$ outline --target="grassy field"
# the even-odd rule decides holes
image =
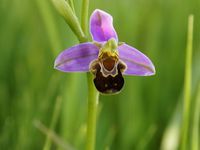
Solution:
[[[156,76],[147,77],[125,76],[125,88],[119,95],[107,96],[100,95],[100,102],[98,114],[96,150],[175,150],[186,144],[186,150],[198,150],[200,146],[200,67],[200,0],[170,0],[166,1],[162,0],[153,0],[149,1],[139,0],[97,0],[90,2],[90,13],[97,8],[107,11],[114,17],[114,25],[118,34],[120,41],[125,41],[147,55],[154,63],[156,70]],[[55,10],[50,0],[18,0],[12,1],[4,0],[0,0],[0,121],[0,150],[37,150],[42,149],[47,150],[52,149],[83,150],[85,145],[86,131],[87,101],[87,79],[85,73],[64,73],[53,69],[53,64],[56,57],[61,51],[79,42],[61,16]],[[194,14],[194,29],[193,42],[192,67],[190,104],[186,104],[190,108],[186,115],[189,119],[183,120],[184,111],[183,107],[185,95],[188,91],[188,86],[185,81],[185,77],[191,70],[185,70],[186,66],[186,53],[188,22],[188,15]],[[186,122],[187,126],[187,138],[182,144],[182,128]],[[76,12],[80,17],[81,7],[81,1],[74,0]]]

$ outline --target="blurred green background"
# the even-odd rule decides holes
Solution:
[[[75,149],[80,150],[84,149],[86,129],[87,103],[87,82],[85,73],[63,73],[53,69],[53,64],[56,56],[63,50],[79,42],[64,21],[55,10],[50,0],[15,0],[11,1],[5,0],[0,0],[0,150],[37,150],[42,148],[52,142],[51,149]],[[90,9],[90,13],[97,8],[102,9],[110,13],[114,19],[114,25],[120,39],[142,51],[154,62],[157,72],[155,76],[149,77],[125,77],[125,86],[123,90],[120,94],[111,96],[100,96],[100,106],[98,118],[96,150],[155,150],[159,149],[170,150],[176,149],[180,133],[183,95],[185,60],[186,50],[188,14],[194,13],[194,31],[192,86],[192,101],[190,119],[190,130],[192,134],[193,128],[194,113],[199,107],[194,107],[198,98],[198,92],[197,88],[200,80],[200,0],[153,0],[149,1],[141,0],[96,0],[91,2]],[[74,0],[77,14],[80,16],[81,1]],[[50,131],[45,128],[49,128],[55,133],[48,141],[47,134]],[[187,142],[190,147],[192,142],[190,138]],[[196,126],[199,128],[199,121]]]

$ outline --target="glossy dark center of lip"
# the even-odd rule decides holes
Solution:
[[[106,70],[109,71],[113,70],[113,69],[115,66],[118,59],[118,58],[113,56],[109,56],[109,54],[107,53],[105,53],[101,56],[100,61],[103,65]]]
[[[111,58],[113,57],[108,57],[109,58],[105,58],[103,61],[103,66],[104,66],[106,70],[111,71],[115,66],[115,61],[116,63],[115,59]]]

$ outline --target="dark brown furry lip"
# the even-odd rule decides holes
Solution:
[[[107,94],[114,94],[119,93],[122,89],[124,85],[124,79],[121,72],[120,67],[120,65],[118,65],[118,71],[117,75],[113,77],[113,76],[110,75],[106,77],[105,78],[100,70],[100,67],[96,67],[98,68],[96,71],[95,78],[93,80],[96,88],[100,93]]]

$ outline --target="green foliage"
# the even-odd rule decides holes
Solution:
[[[200,29],[200,4],[199,0],[195,0],[191,1],[185,0],[180,1],[176,0],[160,1],[154,0],[150,1],[136,0],[99,0],[95,1],[91,1],[90,10],[90,14],[95,8],[99,8],[111,13],[114,19],[114,24],[120,39],[137,48],[147,55],[154,62],[157,72],[155,76],[149,77],[125,77],[125,86],[123,90],[120,94],[111,96],[100,96],[100,106],[98,114],[97,135],[96,150],[131,150],[135,149],[140,150],[158,149],[169,150],[169,146],[179,147],[180,131],[182,123],[183,93],[185,70],[185,66],[187,34],[187,24],[189,14],[194,14],[194,28],[193,49],[192,72],[191,110],[188,121],[188,132],[191,137],[186,140],[186,145],[192,149],[198,149],[199,143],[199,94],[200,92],[198,86],[200,79],[200,35],[199,37]],[[33,150],[51,147],[53,149],[64,149],[62,148],[84,150],[86,133],[87,95],[87,81],[86,74],[82,73],[74,73],[70,74],[59,72],[53,69],[54,60],[57,54],[66,48],[78,43],[76,38],[71,31],[63,19],[56,11],[53,7],[51,1],[45,0],[41,1],[37,0],[28,1],[24,0],[6,1],[8,0],[1,0],[0,11],[0,85],[0,149],[5,150]],[[80,14],[80,1],[76,0],[74,3],[76,14]],[[57,99],[61,99],[60,104],[60,109],[57,108]],[[37,124],[39,120],[46,128]],[[172,136],[175,142],[170,143]]]

